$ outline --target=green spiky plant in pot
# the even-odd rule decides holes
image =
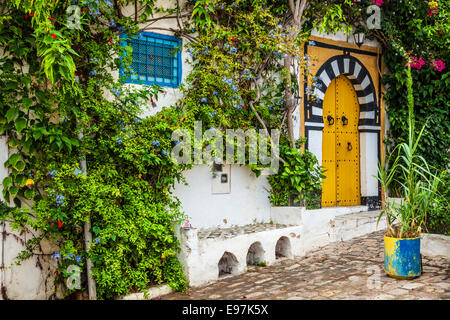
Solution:
[[[379,165],[377,178],[383,188],[385,201],[384,208],[380,214],[378,223],[384,214],[386,218],[387,230],[384,238],[385,250],[384,260],[385,264],[385,272],[390,276],[397,278],[414,278],[420,276],[422,271],[420,249],[420,234],[426,227],[427,216],[431,210],[436,210],[442,202],[438,189],[441,183],[440,174],[436,174],[426,161],[418,152],[418,148],[426,123],[416,136],[415,131],[414,104],[412,85],[411,67],[408,63],[406,81],[408,93],[408,128],[409,132],[408,141],[398,144],[391,152],[385,166]],[[392,182],[398,182],[401,202],[390,201],[387,193]],[[388,168],[389,163],[393,164]]]

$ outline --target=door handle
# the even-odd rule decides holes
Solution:
[[[345,116],[344,114],[341,118],[342,122],[343,125],[347,125],[348,124],[348,120]]]
[[[348,142],[347,145],[347,150],[350,151],[352,150],[352,146],[351,142]]]
[[[334,123],[334,119],[330,114],[329,116],[328,114],[327,119],[329,125],[333,125]]]

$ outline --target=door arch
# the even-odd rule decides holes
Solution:
[[[361,205],[360,182],[360,170],[359,133],[358,126],[359,122],[360,108],[357,95],[350,80],[345,75],[340,75],[331,81],[325,93],[323,101],[323,121],[324,125],[322,143],[322,164],[326,169],[324,182],[322,188],[322,206],[327,207]]]

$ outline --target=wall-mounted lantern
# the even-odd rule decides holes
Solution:
[[[354,40],[358,47],[361,47],[364,42],[365,38],[365,33],[362,31],[358,31],[353,33]]]

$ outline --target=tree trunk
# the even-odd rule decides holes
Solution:
[[[97,300],[96,284],[95,280],[92,276],[92,260],[88,257],[86,262],[88,286],[89,300]],[[91,222],[90,218],[85,222],[84,227],[84,243],[85,249],[87,252],[92,242],[92,235],[90,230],[91,228]],[[80,165],[84,175],[88,174],[87,173],[87,165],[86,160],[81,160]],[[78,136],[79,140],[83,140],[83,134],[81,132]]]
[[[285,57],[284,62],[284,66],[286,73],[286,82],[285,95],[284,97],[287,110],[288,135],[290,142],[292,148],[295,148],[295,143],[293,123],[292,116],[295,106],[294,104],[293,106],[292,91],[291,66],[292,62],[292,55],[289,54]]]

